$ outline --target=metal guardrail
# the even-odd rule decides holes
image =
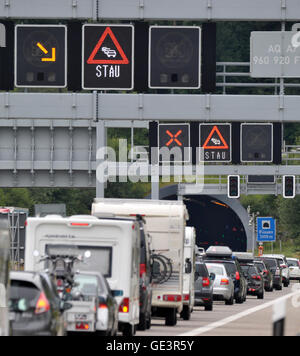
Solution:
[[[276,95],[280,94],[280,90],[286,91],[286,89],[298,89],[296,94],[300,94],[300,79],[283,79],[281,82],[279,78],[271,79],[273,78],[260,79],[252,78],[250,71],[250,62],[217,62],[217,87],[223,89],[223,94],[228,94],[228,89],[237,88],[243,88],[270,89],[274,91],[269,93]]]

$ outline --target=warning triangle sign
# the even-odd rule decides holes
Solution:
[[[229,147],[227,143],[221,133],[217,126],[214,126],[208,137],[205,142],[203,146],[204,149],[215,149],[213,150],[220,149],[229,149]],[[212,136],[216,133],[215,137]],[[222,143],[223,145],[220,144]]]
[[[122,48],[110,27],[107,27],[101,37],[91,54],[87,61],[88,64],[129,64],[129,61]],[[110,57],[114,58],[118,55],[116,51],[106,47],[102,47],[103,44],[107,38],[108,37],[110,37],[122,59],[118,60],[114,59],[109,59]],[[95,59],[96,56],[99,51],[102,51],[106,55],[108,59]]]

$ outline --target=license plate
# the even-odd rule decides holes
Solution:
[[[78,321],[84,321],[88,319],[86,314],[75,314],[75,320]]]

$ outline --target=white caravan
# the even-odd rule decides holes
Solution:
[[[99,217],[104,216],[114,216],[119,218],[140,215],[145,219],[147,230],[151,237],[152,259],[152,280],[153,284],[152,295],[152,316],[164,317],[168,326],[174,326],[177,322],[177,313],[181,313],[183,309],[183,274],[184,258],[183,254],[186,222],[188,219],[188,212],[183,202],[173,201],[139,200],[129,199],[95,199],[92,208],[92,215]]]
[[[10,245],[10,236],[8,224],[8,218],[4,216],[0,216],[0,336],[9,336],[9,312],[8,308],[9,290],[9,275],[10,255],[9,251]]]
[[[101,272],[106,278],[115,296],[119,306],[119,330],[123,332],[123,335],[130,336],[134,334],[139,320],[139,267],[140,247],[139,226],[136,221],[129,219],[100,219],[90,216],[75,216],[67,218],[52,215],[41,218],[28,218],[26,237],[25,270],[30,271],[41,271],[47,268],[47,264],[39,262],[40,257],[34,257],[34,251],[38,251],[40,256],[47,254],[48,247],[63,248],[70,246],[76,246],[83,255],[86,250],[91,251],[91,257],[84,263],[77,263],[75,269],[82,271],[90,271]]]
[[[195,292],[194,288],[195,282],[195,268],[196,256],[195,252],[196,236],[196,232],[194,227],[186,227],[185,231],[184,254],[183,284],[183,310],[181,313],[181,317],[185,320],[189,320],[194,307],[195,299]]]

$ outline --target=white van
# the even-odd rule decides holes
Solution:
[[[88,250],[91,252],[91,257],[84,263],[80,263],[76,264],[76,269],[82,271],[90,271],[101,272],[106,278],[115,296],[119,306],[119,329],[124,335],[129,336],[134,334],[139,320],[139,258],[140,254],[139,235],[139,227],[136,221],[128,219],[100,219],[90,216],[75,216],[67,218],[52,215],[41,218],[28,218],[27,224],[25,262],[25,270],[30,271],[39,271],[44,270],[47,266],[43,263],[39,263],[40,257],[34,257],[33,252],[37,250],[40,256],[46,255],[50,246],[60,247],[75,246],[83,253]]]
[[[195,301],[195,292],[194,288],[195,284],[195,268],[196,256],[195,252],[196,236],[196,232],[194,227],[186,227],[185,231],[184,254],[183,282],[183,309],[181,313],[181,317],[185,320],[190,320],[191,314],[193,310]]]
[[[152,316],[164,317],[168,326],[174,326],[177,322],[177,313],[181,313],[183,309],[183,267],[184,263],[183,254],[186,222],[188,219],[188,212],[183,202],[175,201],[142,200],[126,199],[95,199],[92,208],[92,215],[100,217],[104,214],[111,214],[118,217],[127,217],[139,215],[143,216],[146,222],[147,231],[151,237],[152,259],[152,280],[153,284],[152,295]]]

